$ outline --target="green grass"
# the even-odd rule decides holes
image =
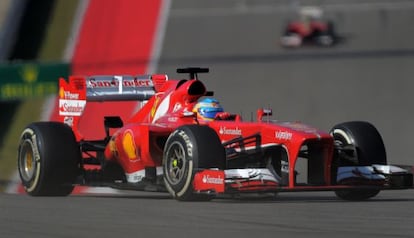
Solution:
[[[2,148],[0,148],[0,191],[4,190],[6,185],[5,181],[9,180],[16,170],[17,161],[16,163],[19,136],[25,126],[32,122],[40,120],[40,117],[45,98],[36,98],[21,102],[20,105],[14,114],[8,131],[4,137]],[[62,57],[72,25],[74,16],[79,0],[56,0],[55,7],[45,38],[39,53],[38,61],[61,61]],[[1,115],[5,117],[9,115]]]

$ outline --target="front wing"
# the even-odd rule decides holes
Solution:
[[[391,189],[404,189],[413,188],[413,168],[403,168],[398,166],[388,165],[373,165],[371,166],[355,166],[339,167],[335,184],[320,185],[314,186],[310,184],[304,185],[302,184],[291,187],[283,185],[280,177],[272,173],[269,169],[265,168],[233,169],[223,170],[211,169],[201,170],[195,174],[193,182],[193,188],[196,193],[213,193],[217,194],[230,193],[257,192],[272,192],[295,191],[322,191],[352,189],[378,189],[382,190]]]

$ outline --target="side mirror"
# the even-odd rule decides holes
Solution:
[[[123,122],[121,118],[118,116],[105,116],[104,119],[104,126],[107,128],[121,128],[123,126]]]
[[[262,108],[261,108],[257,110],[257,121],[262,121],[264,116],[272,116],[272,109]]]
[[[104,125],[105,129],[106,137],[108,140],[110,138],[109,129],[112,128],[121,128],[123,126],[123,122],[121,118],[117,116],[105,116],[104,119]]]

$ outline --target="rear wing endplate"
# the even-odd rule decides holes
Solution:
[[[164,84],[168,79],[167,75],[142,75],[138,76],[124,75],[101,75],[84,77],[86,76],[70,76],[68,80],[61,78],[59,80],[59,116],[61,117],[61,121],[71,126],[73,126],[82,114],[88,101],[102,102],[107,101],[145,101],[150,99],[157,92],[159,92]]]

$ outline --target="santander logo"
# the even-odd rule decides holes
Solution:
[[[223,126],[224,127],[220,127],[219,133],[225,135],[242,135],[242,130],[237,127],[235,128],[227,128]]]
[[[120,84],[124,87],[152,87],[153,85],[151,80],[147,79],[135,79],[137,78],[131,79],[125,79],[120,76],[121,82],[118,82],[120,81],[114,79],[110,80],[106,79],[96,79],[92,78],[88,80],[88,87],[95,88],[104,88],[119,87],[119,83]]]
[[[211,184],[222,184],[224,183],[224,179],[219,176],[220,177],[211,177],[208,175],[204,175],[202,181],[204,182],[202,183]]]
[[[68,116],[80,116],[82,113],[86,105],[86,101],[82,100],[61,100],[63,99],[59,100],[59,115]]]

